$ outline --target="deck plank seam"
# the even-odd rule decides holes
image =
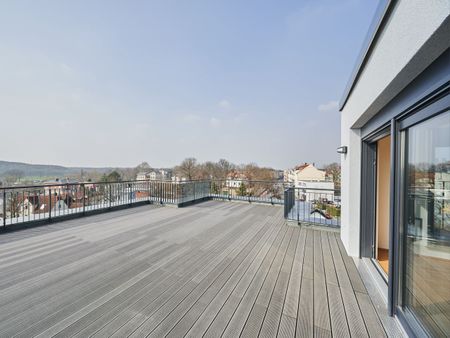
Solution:
[[[228,294],[228,295],[222,303],[218,310],[212,319],[210,323],[212,323],[220,311],[228,300],[233,294],[235,289],[239,286],[241,282],[245,277],[248,270],[251,269],[253,264],[258,261],[258,256],[256,256],[252,263],[235,284]],[[268,241],[263,245],[260,251],[261,252],[265,249],[265,253],[260,260],[261,262],[255,267],[257,268],[256,273],[263,262],[265,258],[268,254],[270,249],[270,245],[268,248],[263,247],[268,244],[273,242],[276,238],[281,229],[273,226],[272,232],[269,237],[270,237]],[[217,300],[217,294],[205,308],[202,313],[198,316],[197,320],[193,322],[189,329],[186,332],[186,336],[190,332],[203,315],[206,312],[213,302]],[[205,329],[207,330],[210,325]],[[222,289],[219,293],[223,290]]]
[[[242,302],[248,294],[248,293],[256,278],[263,274],[261,284],[252,302],[252,306],[249,310],[249,314],[253,307],[262,286],[279,249],[287,231],[287,229],[280,226],[280,230],[277,235],[269,249],[267,254],[255,274],[247,285],[245,289],[241,294],[235,295],[235,290],[230,297],[238,297],[239,300],[229,317],[223,329],[222,336],[229,330],[231,324],[236,313],[241,307]],[[228,302],[224,302],[221,309],[217,314],[214,319],[208,326],[205,332],[206,335],[210,331],[211,327],[215,323],[216,319],[224,308],[228,305]],[[241,329],[244,327],[247,319],[247,315]],[[266,272],[263,270],[267,262],[268,266],[266,268]],[[280,224],[275,224],[275,226],[281,225],[281,221]]]
[[[278,242],[273,256],[271,259],[269,266],[264,274],[263,279],[260,286],[258,291],[255,296],[253,303],[241,328],[241,330],[240,335],[247,322],[251,312],[253,309],[256,303],[256,301],[261,291],[271,269],[276,257],[278,253],[281,248],[281,245],[287,233],[287,229],[284,229],[283,237],[281,238],[280,239],[279,244]],[[233,314],[223,332],[222,335],[226,332],[230,323],[239,307],[241,303],[248,291],[251,285],[250,283],[245,292],[245,293],[235,310]]]
[[[241,248],[238,247],[238,246],[232,250],[230,250],[230,254],[228,254],[232,256],[227,260],[229,260],[228,264],[225,266],[228,266],[232,262],[234,258],[230,258],[234,256],[235,257],[243,250],[246,245],[251,242],[252,238],[252,233],[249,233],[247,237],[246,236],[246,240],[248,239],[247,243]],[[220,265],[220,263],[224,260],[222,260],[216,264],[215,263],[215,268],[211,271],[214,272]],[[193,290],[191,290],[187,295],[180,300],[180,302],[184,300]],[[139,330],[139,327],[134,330],[133,334],[138,330]],[[242,243],[245,241],[243,240],[242,240],[237,243]],[[160,308],[163,306],[164,306],[163,304]],[[143,325],[142,323],[141,327]],[[209,272],[208,275],[210,274]]]
[[[257,258],[258,254],[263,250],[264,245],[273,232],[275,232],[276,229],[269,226],[268,230],[260,239],[255,245],[251,252],[244,259],[236,269],[231,273],[229,277],[222,285],[213,296],[207,304],[204,304],[204,308],[203,311],[205,311],[208,306],[215,298],[226,285],[235,274],[239,271],[240,276],[236,284],[236,286],[250,268],[252,264]],[[183,320],[188,313],[195,305],[199,303],[204,294],[205,294],[210,290],[212,286],[210,286],[202,295],[197,301],[193,303],[182,317],[174,324],[172,328],[167,335],[169,335],[180,321]],[[195,323],[195,320],[186,331],[187,333]],[[244,271],[240,272],[239,269],[244,265]],[[202,313],[200,313],[197,318],[199,318]],[[246,261],[249,257],[250,261]],[[248,264],[246,268],[244,264]]]

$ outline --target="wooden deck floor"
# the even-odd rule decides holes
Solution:
[[[258,336],[265,337],[356,336],[384,337],[386,333],[352,259],[346,255],[337,233],[289,226],[284,223],[281,207],[212,201],[181,209],[142,207],[84,218],[0,235],[0,337],[51,337],[87,336],[142,337]]]

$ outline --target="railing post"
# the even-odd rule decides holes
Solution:
[[[132,204],[133,196],[132,183],[128,183],[128,191],[129,189],[128,196],[128,205],[131,206]]]
[[[109,208],[111,208],[112,204],[112,184],[109,184]]]
[[[6,227],[6,191],[4,188],[3,193],[3,226]]]
[[[174,188],[175,193],[174,194],[174,204],[179,204],[179,196],[180,196],[179,192],[179,188],[176,184],[172,182],[173,183],[171,183]]]
[[[51,216],[52,202],[52,190],[53,189],[49,188],[49,220],[51,220]]]
[[[85,186],[86,185],[82,184],[83,199],[82,212],[83,216],[85,215],[85,211],[86,201],[85,202],[86,196]]]
[[[287,212],[287,207],[289,202],[288,197],[287,188],[284,192],[284,218],[286,219],[288,215]]]

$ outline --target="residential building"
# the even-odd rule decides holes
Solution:
[[[306,201],[310,201],[319,199],[334,202],[335,198],[334,183],[331,181],[297,181],[294,186],[297,188],[298,194],[301,199]]]
[[[139,172],[136,176],[136,180],[140,181],[144,180],[148,180],[149,178],[149,173],[147,172]]]
[[[450,334],[450,287],[450,189],[448,181],[450,164],[450,1],[430,1],[404,0],[400,1],[382,1],[356,67],[340,103],[341,117],[341,147],[337,150],[341,153],[342,179],[341,239],[349,255],[360,258],[359,263],[371,272],[371,280],[381,292],[391,315],[396,316],[410,335],[421,337],[429,336],[444,337]]]
[[[67,194],[63,194],[59,195],[53,194],[51,196],[43,194],[31,194],[22,198],[22,196],[18,196],[17,207],[17,213],[22,216],[30,216],[34,214],[44,213],[48,213],[50,211],[55,212],[72,207],[73,198]]]
[[[247,178],[244,173],[240,172],[236,170],[231,170],[227,176],[226,182],[225,186],[231,189],[235,189],[239,188],[244,180],[247,180]]]
[[[305,163],[295,167],[295,168],[286,170],[284,176],[284,181],[291,184],[295,187],[298,188],[296,192],[297,193],[297,197],[305,201],[311,201],[320,199],[323,200],[334,201],[335,197],[333,181],[326,176],[326,172],[317,168],[312,164]]]
[[[322,170],[317,169],[314,164],[305,163],[300,165],[299,165],[292,169],[285,170],[284,177],[285,181],[296,184],[299,181],[326,181],[326,172]]]
[[[182,182],[187,181],[187,178],[178,176],[172,176],[171,179],[172,182]]]
[[[55,201],[55,203],[52,207],[52,213],[58,213],[64,211],[64,210],[69,208],[64,199],[59,199]]]
[[[168,170],[162,169],[151,170],[153,171],[143,172],[139,172],[136,176],[136,180],[154,180],[152,181],[159,180],[165,180],[170,179],[170,174],[172,173]]]
[[[19,202],[18,208],[20,215],[25,216],[29,216],[36,213],[39,209],[40,204],[39,203],[39,196],[37,195],[29,195],[31,196],[27,196],[24,200]]]
[[[44,188],[47,193],[51,190],[56,193],[59,194],[72,190],[72,186],[76,186],[80,183],[76,180],[68,178],[55,178],[57,179],[53,180],[44,181],[43,184],[46,185]]]
[[[159,176],[157,172],[155,171],[153,171],[149,173],[148,176],[150,180],[155,180],[159,179]]]
[[[171,178],[172,171],[167,169],[161,169],[159,170],[160,178],[160,179],[165,180],[167,180]]]

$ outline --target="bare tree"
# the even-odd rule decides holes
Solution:
[[[205,163],[198,165],[197,172],[197,178],[202,179],[211,179],[216,178],[217,172],[217,164],[213,162],[209,161],[205,162]]]
[[[215,178],[222,179],[226,179],[229,174],[231,170],[233,170],[236,166],[225,159],[221,159],[217,162],[216,167],[216,169]]]
[[[218,162],[214,162],[208,161],[204,163],[197,166],[198,171],[197,172],[197,178],[208,179],[218,179],[223,180],[227,178],[229,174],[235,167],[235,165],[224,159],[220,159]]]
[[[20,203],[23,202],[19,193],[20,192],[14,191],[10,191],[8,195],[7,194],[7,199],[2,203],[5,203],[6,209],[8,213],[8,210],[11,218],[17,217],[19,216],[20,208]]]
[[[196,178],[196,175],[198,171],[197,161],[196,159],[191,157],[192,158],[187,158],[181,162],[180,166],[175,167],[175,172],[179,175],[190,180]]]
[[[270,181],[275,179],[275,172],[273,169],[264,167],[259,167],[257,164],[253,163],[249,163],[251,164],[244,165],[241,169],[247,179],[250,180]]]
[[[341,182],[341,168],[340,164],[336,163],[332,163],[325,166],[326,175],[332,178],[333,182],[334,182],[335,188],[340,188]]]

